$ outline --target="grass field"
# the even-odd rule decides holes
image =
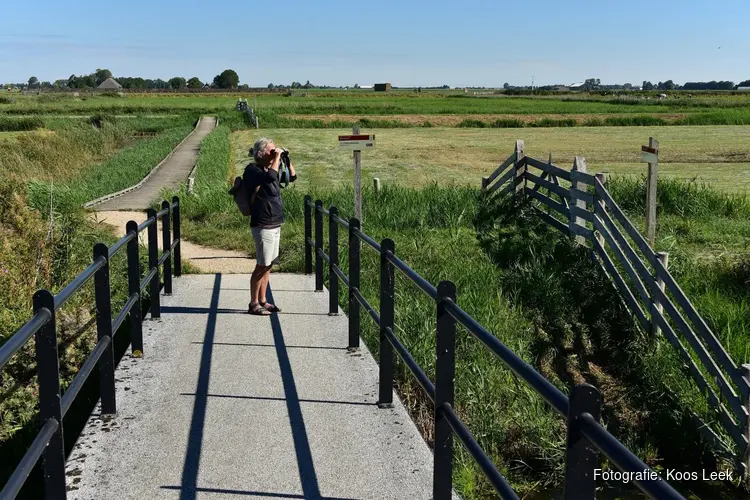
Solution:
[[[516,139],[524,139],[527,155],[546,160],[552,151],[554,163],[570,168],[576,155],[585,157],[589,172],[605,171],[620,176],[640,176],[646,173],[647,165],[640,162],[640,146],[647,143],[651,134],[660,141],[660,175],[664,178],[674,178],[708,183],[717,188],[730,192],[747,192],[750,184],[750,126],[702,126],[698,127],[622,127],[513,129],[447,129],[441,128],[369,129],[362,132],[376,134],[376,148],[362,154],[363,179],[369,184],[374,176],[385,182],[408,186],[421,186],[431,183],[478,186],[482,176],[486,176],[511,153]],[[263,129],[237,132],[231,136],[233,152],[238,169],[248,162],[248,149],[259,135],[269,136],[280,146],[290,150],[292,158],[301,174],[299,184],[304,186],[321,184],[351,185],[353,180],[352,153],[338,150],[337,135],[352,132],[345,129],[326,130],[314,129]]]
[[[199,243],[254,252],[245,221],[226,192],[228,180],[249,161],[247,150],[260,134],[289,149],[301,179],[283,193],[288,217],[282,235],[281,270],[295,272],[302,270],[302,197],[308,193],[352,215],[352,154],[338,150],[336,135],[350,133],[349,123],[360,121],[364,132],[377,134],[377,148],[363,153],[365,230],[375,238],[394,238],[398,255],[432,283],[453,278],[459,287],[459,303],[515,351],[566,392],[578,380],[594,380],[605,393],[605,421],[616,436],[652,465],[716,465],[693,440],[695,428],[683,418],[683,406],[710,417],[710,410],[665,350],[649,350],[617,305],[617,297],[598,292],[608,286],[596,272],[586,274],[585,284],[564,266],[589,269],[587,257],[562,238],[539,227],[504,227],[506,238],[485,230],[476,218],[485,203],[477,194],[480,180],[511,154],[516,139],[524,139],[527,154],[569,168],[575,155],[586,157],[589,172],[607,171],[613,175],[612,193],[642,228],[644,164],[639,162],[639,149],[652,135],[661,142],[658,249],[668,251],[675,276],[737,361],[750,361],[750,245],[750,202],[743,196],[750,186],[750,96],[708,95],[662,100],[605,96],[477,97],[461,92],[395,92],[390,95],[362,92],[313,91],[257,96],[261,130],[249,130],[241,114],[233,110],[239,93],[219,95],[128,95],[121,97],[55,95],[14,96],[15,102],[0,105],[0,150],[0,267],[9,271],[0,275],[0,342],[29,316],[31,294],[36,287],[59,288],[90,262],[91,240],[104,237],[100,228],[84,225],[81,202],[136,182],[183,137],[200,114],[217,114],[223,124],[202,144],[194,195],[183,195],[183,237]],[[521,491],[546,498],[559,487],[564,463],[562,421],[480,347],[464,341],[461,350],[457,400],[459,413],[499,467]],[[430,374],[434,368],[434,310],[401,280],[397,284],[396,332]],[[3,400],[0,443],[34,419],[33,385],[24,385],[16,399]],[[397,389],[429,442],[431,409],[401,366]],[[460,454],[455,483],[465,499],[488,498],[488,485],[466,454]],[[362,292],[378,307],[378,256],[364,251]],[[77,342],[66,351],[66,378],[73,374],[91,345]],[[28,370],[30,351],[0,387],[7,392]],[[71,303],[65,319],[71,327],[91,316],[81,304]],[[364,318],[366,342],[375,351],[379,334]],[[677,393],[680,404],[655,404],[669,386]],[[699,498],[717,498],[724,494],[722,485],[715,485]],[[573,333],[591,341],[581,349],[569,343]],[[385,188],[378,196],[371,191],[372,177],[380,178]],[[465,263],[466,272],[455,272],[457,261]],[[590,362],[590,371],[580,369],[582,358]],[[730,487],[726,498],[738,498]]]

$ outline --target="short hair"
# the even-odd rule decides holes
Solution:
[[[267,145],[273,142],[270,138],[262,137],[255,141],[254,145],[252,149],[252,153],[253,157],[256,162],[260,161],[265,155]]]

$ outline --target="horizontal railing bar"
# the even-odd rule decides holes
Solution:
[[[177,246],[180,242],[180,239],[178,238],[174,240],[170,248],[170,252],[172,252]]]
[[[311,247],[315,247],[315,242],[311,237],[307,237],[307,242]]]
[[[552,164],[535,159],[531,157],[526,157],[525,160],[526,164],[547,172],[555,176],[560,177],[569,181],[571,180],[571,171],[565,170],[559,167]]]
[[[75,292],[79,289],[100,269],[106,264],[107,260],[104,256],[100,256],[82,272],[75,278],[59,293],[54,297],[55,309],[56,310],[60,309]]]
[[[134,292],[124,306],[122,310],[118,315],[114,321],[112,327],[112,335],[114,336],[135,304],[136,304],[140,295]]]
[[[149,272],[140,283],[140,289],[141,291],[148,286],[151,281],[156,274],[157,270],[156,268],[152,268]]]
[[[377,325],[380,326],[380,318],[378,313],[374,309],[367,301],[361,293],[357,288],[349,288],[357,300],[368,313],[372,318]]]
[[[625,282],[622,276],[616,268],[612,260],[597,238],[593,238],[592,241],[593,246],[603,263],[606,271],[625,300],[627,306],[636,317],[644,332],[650,333],[651,325],[640,305],[630,289]]]
[[[583,226],[575,224],[571,227],[569,227],[569,231],[571,231],[575,235],[583,236],[585,239],[590,240],[594,239],[594,234],[593,230]]]
[[[150,225],[156,221],[155,217],[151,217],[146,220],[140,224],[138,225],[137,229],[139,233],[150,226]]]
[[[164,215],[168,214],[170,210],[169,207],[166,207],[156,213],[157,220],[163,217]]]
[[[588,222],[593,222],[593,216],[594,218],[593,212],[587,210],[579,207],[571,203],[570,208],[569,206],[570,215],[581,218]]]
[[[733,463],[738,470],[742,469],[741,465],[737,463],[737,457],[730,452],[731,445],[727,444],[723,439],[691,410],[687,409],[693,422],[702,438],[712,447],[716,454],[722,457],[728,462]],[[745,445],[739,445],[742,450]]]
[[[52,318],[51,311],[46,308],[42,308],[28,321],[7,340],[0,348],[0,370],[4,367],[16,352],[18,352],[34,334],[42,328]]]
[[[380,245],[373,239],[367,235],[359,229],[353,231],[355,235],[373,248],[378,252],[382,251]]]
[[[619,469],[625,472],[635,472],[652,471],[649,467],[615,438],[588,413],[584,413],[579,416],[581,433]],[[656,480],[636,480],[632,481],[638,488],[652,498],[662,500],[669,499],[684,500],[684,498],[660,477]]]
[[[543,220],[555,228],[567,235],[570,233],[568,225],[560,221],[551,215],[544,212],[542,210],[535,206],[537,213]]]
[[[170,208],[175,208],[179,206],[179,201],[175,201],[170,204]]]
[[[320,206],[316,206],[316,210],[321,212],[321,213],[325,215],[329,215],[329,210],[325,209],[322,205]]]
[[[532,367],[506,346],[497,338],[451,300],[444,300],[446,311],[495,354],[499,357],[508,368],[525,381],[546,401],[561,414],[567,418],[569,404],[568,397]]]
[[[519,500],[518,496],[509,484],[498,470],[467,428],[456,414],[450,404],[446,402],[441,405],[440,410],[451,428],[498,493],[501,499]]]
[[[320,248],[316,248],[316,254],[320,256],[324,261],[330,265],[330,257]]]
[[[516,173],[516,168],[509,170],[504,174],[493,184],[488,186],[487,193],[492,193],[511,179],[515,177]]]
[[[159,259],[157,263],[157,266],[162,266],[171,255],[171,251],[165,251]]]
[[[623,226],[630,237],[634,241],[651,265],[655,266],[658,260],[654,252],[639,231],[635,227],[599,180],[597,180],[595,186],[597,195],[603,200],[614,216],[617,221]]]
[[[118,253],[120,249],[124,246],[134,238],[137,236],[134,231],[130,231],[122,238],[112,246],[108,250],[108,256],[110,259]]]
[[[349,225],[347,221],[338,216],[334,215],[333,220],[339,225],[348,230],[349,229]]]
[[[570,199],[570,189],[562,187],[558,184],[555,184],[541,177],[531,173],[532,172],[528,171],[523,175],[530,181],[537,185],[533,189],[535,190],[540,187],[542,187],[563,197],[566,199]],[[548,174],[545,171],[542,175],[543,176]],[[593,203],[593,196],[592,201]]]
[[[524,193],[528,196],[535,199],[550,208],[553,209],[566,217],[569,217],[569,210],[562,204],[550,198],[527,187],[524,188]]]
[[[344,272],[336,265],[334,265],[333,268],[334,272],[343,282],[348,288],[349,286],[349,282],[348,278]]]
[[[0,498],[5,499],[14,499],[18,494],[33,469],[42,455],[48,444],[50,439],[57,430],[59,426],[59,422],[53,418],[49,418],[45,423],[9,479],[0,493]]]
[[[711,331],[681,288],[661,262],[657,260],[656,268],[666,287],[673,295],[676,301],[685,312],[687,317],[696,328],[694,330],[708,346],[711,351],[718,359],[718,361],[729,374],[732,379],[738,387],[743,397],[747,397],[750,388],[738,367],[726,351],[721,343]]]
[[[61,415],[64,417],[92,371],[101,357],[105,350],[111,342],[110,336],[104,336],[98,342],[75,377],[62,396],[61,401]]]
[[[516,161],[516,153],[514,152],[488,177],[487,182],[487,187],[491,184],[497,176],[513,163]]]
[[[575,170],[571,170],[571,182],[581,182],[590,186],[594,186],[596,181],[596,177],[588,173]]]
[[[387,260],[389,261],[421,289],[427,295],[435,301],[437,298],[437,289],[415,271],[397,257],[391,252],[387,250],[386,255]]]
[[[703,375],[688,352],[684,345],[676,335],[672,327],[666,320],[662,312],[654,310],[654,320],[661,329],[663,334],[674,348],[687,368],[687,370],[700,390],[705,395],[712,407],[716,409],[720,422],[739,447],[743,448],[747,441],[740,427],[736,424],[728,410],[720,400],[713,388],[708,382]],[[746,419],[739,418],[740,424],[745,425]]]
[[[434,404],[435,400],[435,389],[434,385],[426,374],[413,358],[404,345],[398,339],[390,327],[386,327],[385,332],[386,340],[391,344],[409,369],[432,403]]]

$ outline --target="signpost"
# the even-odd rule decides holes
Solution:
[[[359,126],[353,127],[353,135],[338,136],[339,144],[340,149],[354,151],[354,193],[355,215],[358,220],[362,223],[362,208],[361,185],[361,150],[370,149],[374,148],[375,140],[375,135],[361,135],[359,132]]]
[[[659,142],[652,137],[649,138],[649,146],[641,146],[641,161],[648,164],[647,191],[646,201],[647,207],[646,221],[647,239],[653,249],[655,242],[656,220],[657,178],[658,180],[658,156]]]

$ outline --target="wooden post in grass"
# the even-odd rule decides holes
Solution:
[[[373,181],[374,192],[377,193],[379,192],[381,187],[380,180],[379,178],[374,178]]]
[[[744,471],[743,482],[746,487],[750,487],[750,444],[745,447],[742,464],[744,467]],[[750,383],[750,364],[742,364],[742,372],[745,379]],[[745,425],[744,433],[749,444],[750,442],[750,420],[749,418]],[[750,414],[750,396],[743,402],[748,412]]]
[[[585,242],[585,237],[579,234],[578,227],[585,227],[585,219],[574,215],[574,206],[579,209],[586,210],[586,201],[577,197],[577,192],[582,191],[586,189],[586,185],[578,181],[576,175],[577,172],[587,173],[587,168],[585,158],[576,156],[574,162],[571,174],[570,206],[569,223],[569,230],[571,237],[574,237],[577,243],[582,244]]]
[[[657,185],[658,175],[658,156],[659,142],[652,137],[649,137],[649,146],[642,146],[642,162],[648,163],[647,187],[646,202],[647,207],[646,220],[647,239],[653,249],[655,241],[656,221]]]
[[[519,165],[525,157],[525,146],[523,140],[516,140],[515,149],[515,154],[516,158],[513,166],[515,174],[512,181],[514,186],[512,190],[517,202],[524,193],[527,167],[525,164]]]
[[[653,337],[656,337],[660,331],[656,317],[663,312],[663,307],[659,300],[653,297],[652,296],[651,305],[651,332]],[[657,285],[663,293],[665,290],[665,284],[663,278],[663,273],[658,266],[655,273]],[[657,260],[663,265],[665,272],[668,268],[669,254],[666,252],[657,252]]]
[[[354,150],[354,191],[355,213],[355,217],[362,223],[363,220],[362,215],[362,205],[361,182],[361,151]],[[353,128],[353,135],[358,135],[360,132],[359,126],[355,125]]]

